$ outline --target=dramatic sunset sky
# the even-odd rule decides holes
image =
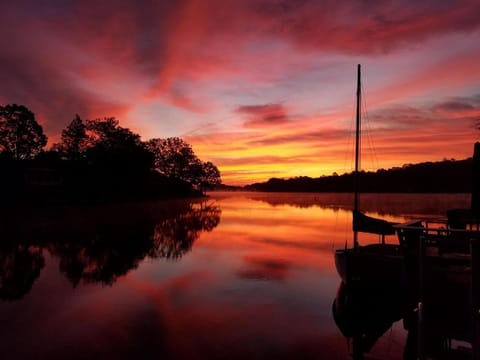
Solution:
[[[367,115],[363,162],[365,169],[385,168],[416,162],[469,157],[480,134],[474,125],[480,118],[480,0],[373,1],[369,0],[136,0],[3,0],[0,5],[0,104],[16,103],[25,105],[33,111],[49,137],[49,145],[58,140],[61,131],[78,113],[82,118],[117,117],[122,125],[142,135],[143,139],[178,136],[187,141],[202,160],[211,161],[219,167],[226,184],[243,184],[275,177],[318,176],[352,170],[356,64],[361,62]]]

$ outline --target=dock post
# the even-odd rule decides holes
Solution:
[[[472,189],[471,206],[472,210],[476,215],[480,215],[480,142],[476,142],[474,146],[473,162],[472,185]]]
[[[470,240],[471,252],[471,266],[472,270],[471,287],[472,304],[473,324],[473,333],[472,350],[473,354],[472,358],[477,360],[480,359],[480,238],[475,238]]]
[[[418,359],[425,359],[424,344],[423,345],[424,335],[424,311],[424,279],[425,273],[424,265],[426,254],[426,241],[425,236],[419,236],[418,259],[418,286],[417,321],[418,321],[417,328],[417,341]]]

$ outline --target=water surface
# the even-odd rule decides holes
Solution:
[[[336,327],[332,315],[332,305],[339,283],[333,260],[333,251],[352,241],[350,210],[352,194],[304,194],[212,193],[208,200],[187,200],[121,205],[89,209],[53,209],[4,211],[1,224],[0,265],[0,339],[3,359],[130,359],[134,358],[193,359],[347,359],[349,352],[347,341]],[[469,195],[402,195],[382,194],[364,196],[361,203],[364,210],[394,221],[402,221],[421,215],[442,215],[447,208],[469,206]],[[405,333],[400,321],[376,344],[372,352],[377,358],[400,359],[405,340]],[[362,241],[379,241],[375,236],[365,236]]]

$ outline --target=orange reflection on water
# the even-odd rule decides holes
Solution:
[[[328,198],[332,195],[298,194],[263,194],[259,193],[227,194],[211,194],[219,203],[222,209],[222,220],[216,231],[206,237],[202,237],[196,247],[213,247],[218,250],[229,251],[232,263],[243,259],[244,265],[253,269],[242,270],[242,273],[260,273],[261,267],[265,272],[274,271],[277,277],[281,267],[309,267],[323,271],[333,272],[333,256],[334,250],[351,244],[353,240],[351,212],[349,208],[352,194],[337,194],[335,200]],[[380,240],[377,235],[360,234],[360,239],[365,242],[375,242]],[[385,215],[385,219],[398,222],[406,220],[403,216]],[[264,267],[259,266],[260,259],[264,259]],[[392,242],[396,241],[395,237],[386,239]]]
[[[246,265],[253,266],[258,270],[260,259],[264,259],[266,263],[263,268],[278,271],[281,261],[285,264],[296,264],[300,266],[311,266],[315,268],[328,268],[332,264],[333,250],[344,238],[344,234],[349,232],[349,228],[346,224],[349,214],[345,211],[318,207],[302,208],[289,205],[271,205],[265,202],[237,196],[221,200],[222,214],[222,220],[215,232],[197,242],[198,247],[207,246],[225,250],[229,249],[234,262],[242,259]]]
[[[348,349],[332,318],[332,303],[340,280],[334,268],[333,251],[352,241],[351,194],[297,194],[215,193],[206,201],[158,202],[147,211],[142,204],[119,212],[128,216],[98,223],[92,218],[89,232],[82,224],[72,225],[77,217],[67,218],[44,236],[62,239],[50,243],[44,239],[45,267],[29,292],[15,302],[0,302],[0,318],[5,326],[0,331],[7,358],[30,359],[34,348],[37,358],[62,359],[74,355],[78,358],[147,358],[160,357],[168,359],[253,358],[346,358]],[[393,221],[407,219],[410,214],[432,214],[445,208],[464,206],[467,196],[377,195],[362,198],[362,206],[370,216],[376,214]],[[20,346],[19,339],[28,334],[30,348]],[[8,252],[8,247],[2,250],[7,255],[20,253],[23,245]],[[361,241],[378,241],[378,236],[367,237]],[[38,267],[30,265],[33,281]],[[34,232],[28,231],[21,236],[22,242]],[[394,338],[403,331],[393,331]],[[31,260],[31,256],[23,256],[24,261]],[[14,279],[26,279],[24,274]]]

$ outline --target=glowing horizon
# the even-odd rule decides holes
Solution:
[[[473,144],[480,136],[474,125],[480,121],[480,3],[475,0],[383,2],[371,6],[359,1],[332,2],[280,0],[209,1],[189,0],[178,2],[151,1],[140,4],[134,1],[45,1],[21,0],[0,5],[0,27],[4,35],[0,41],[5,50],[0,59],[2,89],[0,93],[0,104],[19,103],[33,111],[52,143],[58,140],[60,132],[78,113],[82,118],[115,117],[145,139],[178,136],[189,142],[202,161],[211,161],[220,168],[224,184],[239,185],[267,180],[271,177],[318,176],[351,171],[352,165],[356,64],[362,64],[362,78],[367,118],[363,162],[365,169],[388,168],[405,164],[449,158],[463,159],[472,155]],[[368,152],[369,144],[373,144],[375,152]]]

